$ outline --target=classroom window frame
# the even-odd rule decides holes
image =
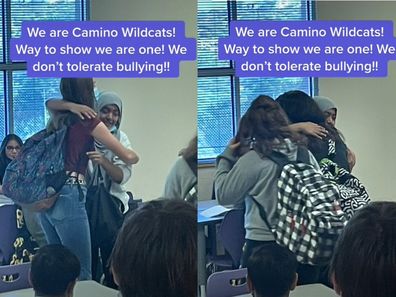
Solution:
[[[16,94],[18,90],[18,83],[22,84],[27,79],[34,79],[34,83],[44,89],[48,82],[54,83],[55,79],[59,87],[59,79],[33,78],[28,77],[26,72],[28,64],[24,61],[12,61],[10,57],[10,41],[14,32],[20,33],[19,21],[23,21],[23,11],[26,5],[26,11],[33,12],[35,4],[41,9],[40,5],[54,5],[54,10],[50,12],[46,10],[41,11],[37,8],[38,20],[51,20],[50,16],[57,12],[57,5],[67,5],[75,7],[75,12],[70,11],[69,14],[60,8],[57,15],[62,15],[62,17],[56,17],[51,19],[62,21],[68,17],[73,19],[68,20],[83,21],[90,19],[90,0],[75,0],[74,3],[67,3],[71,1],[56,1],[52,3],[44,0],[27,2],[14,0],[2,0],[0,10],[0,29],[1,33],[0,54],[0,105],[3,109],[3,113],[0,118],[0,138],[3,139],[7,134],[16,133],[16,118],[20,117],[22,111],[17,109],[19,103]],[[44,118],[44,122],[48,118],[48,114],[37,114],[32,103],[32,109],[25,112],[33,112],[28,116],[33,119],[36,117]],[[44,128],[44,126],[40,126],[19,136],[24,140],[34,133]],[[44,103],[47,98],[41,98],[44,109]],[[18,22],[14,21],[19,17]],[[26,20],[32,20],[27,17]],[[43,18],[39,18],[42,14]],[[1,117],[3,114],[4,120]],[[18,29],[16,32],[15,27]]]
[[[230,95],[229,102],[231,109],[230,113],[232,126],[232,135],[235,135],[238,128],[238,123],[241,116],[241,80],[246,78],[241,78],[235,75],[235,62],[230,59],[228,67],[215,67],[199,67],[199,52],[198,54],[198,90],[197,98],[198,102],[197,107],[197,114],[200,115],[200,93],[201,91],[199,85],[200,80],[207,78],[213,78],[230,77]],[[237,4],[238,0],[223,0],[220,2],[227,2],[228,18],[228,31],[230,21],[238,20]],[[315,0],[310,0],[306,1],[298,1],[306,4],[306,20],[314,20],[316,16],[315,13]],[[208,158],[202,158],[199,153],[200,149],[200,142],[198,141],[198,162],[200,167],[213,166],[215,161],[216,156],[214,155]],[[311,77],[306,78],[308,82],[308,89],[306,90],[310,95],[314,95],[318,93],[318,87],[317,78]],[[197,127],[198,139],[199,138],[201,126],[199,117],[198,116]],[[199,16],[200,10],[198,5],[198,31],[200,26],[200,20]],[[238,2],[248,2],[248,0],[241,0]],[[253,0],[258,4],[259,0]],[[204,1],[206,0],[198,0],[198,2]],[[198,44],[200,38],[198,34]],[[263,0],[264,3],[269,0]],[[212,1],[216,3],[221,1]],[[255,98],[251,98],[252,101]]]

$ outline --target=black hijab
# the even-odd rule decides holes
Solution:
[[[6,155],[6,147],[8,143],[12,140],[15,140],[22,148],[23,142],[20,137],[14,134],[8,134],[3,140],[1,144],[0,151],[0,182],[2,185],[2,181],[5,173],[6,168],[11,161]]]

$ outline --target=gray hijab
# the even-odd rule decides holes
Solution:
[[[323,112],[324,112],[330,109],[334,109],[333,108],[337,110],[336,104],[330,98],[323,96],[316,96],[312,98],[314,99],[321,110]]]
[[[108,91],[104,91],[99,94],[96,106],[97,110],[99,113],[101,109],[107,105],[115,105],[118,107],[120,114],[118,122],[116,123],[115,128],[110,131],[119,141],[120,139],[120,135],[119,128],[122,116],[122,101],[120,97],[114,92]],[[101,151],[104,152],[105,148],[102,144],[96,141],[95,142],[96,147]]]
[[[99,94],[97,104],[97,112],[100,112],[101,109],[107,105],[115,105],[118,107],[120,114],[119,120],[117,124],[116,123],[117,131],[120,125],[122,114],[122,101],[120,97],[114,92],[108,91],[104,91]]]

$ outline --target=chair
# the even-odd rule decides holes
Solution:
[[[226,213],[219,228],[217,235],[226,252],[226,255],[211,255],[208,261],[214,264],[210,272],[218,271],[224,269],[234,269],[239,267],[240,259],[242,254],[242,250],[245,239],[244,218],[244,209],[232,209]],[[212,253],[216,253],[216,248],[215,243],[212,247]]]
[[[13,244],[17,236],[16,209],[16,205],[4,205],[0,207],[0,266],[3,261],[8,264],[11,256],[14,250]]]
[[[233,268],[238,268],[239,266],[242,253],[242,249],[245,241],[244,214],[244,209],[231,209],[225,216],[219,230],[219,237],[223,245],[225,250],[228,252],[232,259],[233,264]]]
[[[241,269],[233,270],[226,270],[214,273],[209,276],[207,283],[207,288],[206,292],[208,297],[228,297],[240,295],[249,293],[249,289],[247,283],[247,271],[246,267]],[[241,284],[241,279],[243,281]]]
[[[142,203],[142,199],[134,199],[132,192],[128,191],[126,192],[129,197],[128,204],[129,208],[128,212],[130,212],[138,208],[141,203]]]
[[[10,291],[22,289],[31,287],[28,279],[29,279],[30,262],[25,263],[14,265],[0,266],[0,293]],[[3,276],[8,276],[13,275],[14,280],[10,281],[3,280]]]

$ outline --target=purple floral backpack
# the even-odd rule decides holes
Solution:
[[[51,208],[54,204],[59,194],[60,190],[65,183],[67,176],[64,166],[65,138],[68,130],[66,126],[52,133],[43,130],[35,134],[26,141],[16,159],[9,164],[6,169],[3,181],[3,191],[6,196],[10,198],[16,203],[20,205],[26,206],[35,211],[42,211]]]

